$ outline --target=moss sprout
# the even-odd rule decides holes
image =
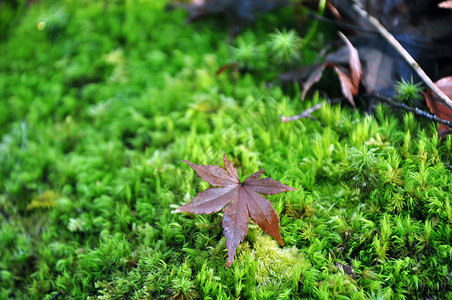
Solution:
[[[270,35],[270,39],[268,43],[270,50],[276,61],[281,62],[294,62],[300,59],[301,47],[302,41],[298,34],[293,30],[282,29],[282,30],[277,29],[275,32]]]
[[[407,81],[402,78],[401,81],[396,84],[396,98],[400,101],[411,103],[416,100],[418,100],[422,98],[421,92],[422,90],[421,83],[414,83],[412,78],[408,81]]]

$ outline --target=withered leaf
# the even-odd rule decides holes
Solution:
[[[278,77],[284,81],[295,80],[298,82],[302,82],[302,88],[301,97],[302,101],[305,98],[306,94],[313,84],[320,80],[324,70],[329,63],[323,63],[314,66],[311,68],[301,68],[296,71],[290,71],[282,74]],[[304,81],[302,77],[299,80],[298,76],[303,77],[299,75],[303,75],[306,74],[310,74]]]
[[[447,9],[452,1],[396,0],[361,0],[358,1],[367,12],[378,20],[394,36],[419,64],[429,77],[435,80],[445,76],[449,76],[452,69],[452,53],[449,48],[452,43],[452,9]],[[362,66],[361,87],[358,93],[376,93],[389,97],[393,97],[395,92],[394,87],[396,82],[402,79],[406,81],[413,79],[415,83],[421,80],[395,49],[372,27],[368,21],[352,9],[354,0],[330,0],[327,6],[336,22],[334,22],[339,28],[343,29],[358,55]],[[346,51],[351,48],[346,41],[347,45],[326,56],[325,61],[332,64],[316,64],[314,69],[306,67],[295,72],[289,72],[278,76],[283,81],[297,81],[302,87],[305,96],[306,92],[305,86],[310,86],[315,82],[319,80],[324,68],[332,65],[346,71],[345,75],[338,73],[342,90],[356,96],[353,90],[344,89],[348,84],[346,77],[351,79],[353,87],[357,87],[352,60],[358,62],[355,58],[349,57],[347,58],[343,55],[352,56],[355,52]],[[350,97],[345,94],[346,98],[350,101]]]
[[[276,239],[281,246],[285,246],[280,234],[279,219],[276,212],[273,208],[271,202],[259,194],[269,195],[278,194],[287,191],[295,191],[295,189],[270,178],[259,178],[265,170],[263,169],[252,175],[242,183],[239,179],[236,169],[224,154],[225,170],[217,166],[211,165],[197,165],[184,160],[203,180],[216,187],[208,189],[197,194],[195,198],[190,203],[176,209],[175,212],[180,212],[184,211],[197,214],[209,214],[220,211],[224,206],[224,215],[222,223],[226,240],[226,246],[228,250],[228,258],[226,267],[229,267],[233,262],[237,247],[247,234],[249,219],[250,218],[268,234]]]
[[[378,19],[383,26],[394,36],[411,55],[428,75],[435,80],[441,77],[449,68],[449,60],[452,55],[449,49],[452,42],[452,11],[444,9],[438,9],[438,1],[412,0],[359,0],[363,8],[371,15]],[[357,50],[364,68],[363,75],[363,84],[367,93],[376,92],[391,98],[394,94],[394,83],[402,78],[407,81],[413,78],[415,82],[420,82],[419,78],[409,65],[393,47],[374,30],[368,21],[351,8],[353,0],[330,0],[339,12],[345,23],[354,25],[356,29],[353,36],[349,35],[349,39]]]
[[[352,87],[350,88],[352,94],[355,95],[358,93],[359,84],[362,76],[362,66],[359,57],[358,51],[346,37],[343,33],[339,32],[339,35],[346,45],[347,49],[349,53],[349,59],[350,79]]]
[[[423,94],[429,107],[431,112],[440,118],[452,122],[452,110],[441,103],[438,96],[430,90],[426,93]],[[435,83],[438,87],[441,90],[450,98],[452,98],[452,76],[448,76],[439,80]],[[438,137],[443,137],[447,135],[452,133],[452,129],[443,124],[440,124],[438,130]]]
[[[319,81],[325,68],[333,68],[338,76],[341,86],[342,93],[354,108],[355,106],[353,96],[357,96],[362,75],[362,67],[359,58],[358,52],[346,37],[339,31],[339,35],[346,45],[341,52],[336,53],[327,57],[325,62],[316,66],[311,72],[307,80],[302,85],[302,90],[301,97],[303,100],[307,92],[313,84]],[[348,57],[348,61],[344,63],[344,57]],[[348,64],[348,68],[342,67],[343,64]],[[348,52],[346,56],[344,56],[344,52]]]
[[[353,95],[357,93],[358,88],[357,87],[355,88],[350,77],[346,72],[346,71],[340,68],[341,67],[334,66],[334,69],[338,76],[341,84],[341,89],[344,96],[350,103],[355,108],[355,104],[353,99]]]
[[[176,7],[180,7],[188,11],[187,21],[191,22],[192,21],[205,17],[218,14],[227,16],[235,26],[241,27],[250,25],[254,23],[258,14],[268,12],[274,9],[292,4],[291,1],[285,0],[192,0],[191,3],[185,3],[177,1],[172,1],[172,5]]]

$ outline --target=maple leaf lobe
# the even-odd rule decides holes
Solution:
[[[191,202],[176,209],[175,212],[185,211],[197,214],[208,214],[220,211],[224,206],[224,214],[222,225],[228,251],[228,259],[225,267],[230,267],[234,259],[237,247],[247,234],[249,221],[250,218],[268,234],[276,239],[281,246],[285,246],[280,233],[279,218],[270,201],[259,194],[272,195],[287,191],[295,191],[295,189],[270,178],[259,178],[265,170],[263,169],[253,174],[242,183],[238,177],[237,170],[227,158],[224,154],[225,170],[217,166],[211,165],[197,165],[188,161],[184,161],[204,180],[217,188],[210,188],[197,194]]]
[[[234,177],[230,175],[223,169],[217,166],[213,165],[197,165],[192,163],[188,161],[182,160],[186,163],[205,181],[214,186],[222,186],[234,184],[238,182],[238,176]]]
[[[238,183],[239,182],[240,182],[237,172],[236,168],[233,166],[231,162],[227,159],[226,154],[224,154],[224,161],[226,169],[230,175],[234,177]]]

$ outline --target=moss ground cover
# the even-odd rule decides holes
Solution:
[[[322,100],[316,95],[302,103],[296,88],[286,91],[276,84],[266,84],[278,71],[269,53],[259,46],[266,43],[277,26],[283,26],[282,17],[293,12],[289,9],[261,18],[255,27],[245,30],[231,47],[227,44],[228,29],[213,20],[188,26],[183,23],[185,15],[182,11],[165,11],[166,1],[110,1],[37,1],[16,17],[7,9],[0,11],[1,28],[5,28],[4,20],[8,20],[8,34],[0,44],[0,299],[7,299],[195,299],[310,299],[408,299],[417,298],[452,299],[452,173],[443,162],[452,162],[451,137],[436,139],[436,125],[379,106],[372,117],[345,107],[326,105],[315,114],[320,123],[308,119],[289,123],[281,123],[278,116],[296,113]],[[294,192],[269,197],[281,219],[281,233],[286,246],[282,248],[253,224],[231,267],[224,268],[227,255],[221,225],[221,213],[214,215],[171,214],[173,209],[188,202],[196,193],[208,187],[181,159],[196,163],[221,165],[223,153],[229,155],[241,178],[266,167],[265,174],[298,189]],[[301,52],[300,63],[310,63],[323,39],[319,33]],[[218,69],[240,55],[243,66],[252,72],[214,74]]]

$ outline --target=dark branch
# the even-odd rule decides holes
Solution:
[[[408,111],[413,112],[415,115],[423,117],[428,119],[432,121],[438,122],[452,128],[452,122],[440,118],[428,112],[422,110],[416,107],[411,107],[403,103],[401,103],[397,102],[390,98],[375,93],[371,93],[371,94],[364,95],[364,98],[374,98],[381,101],[385,102],[394,107],[402,109]]]

